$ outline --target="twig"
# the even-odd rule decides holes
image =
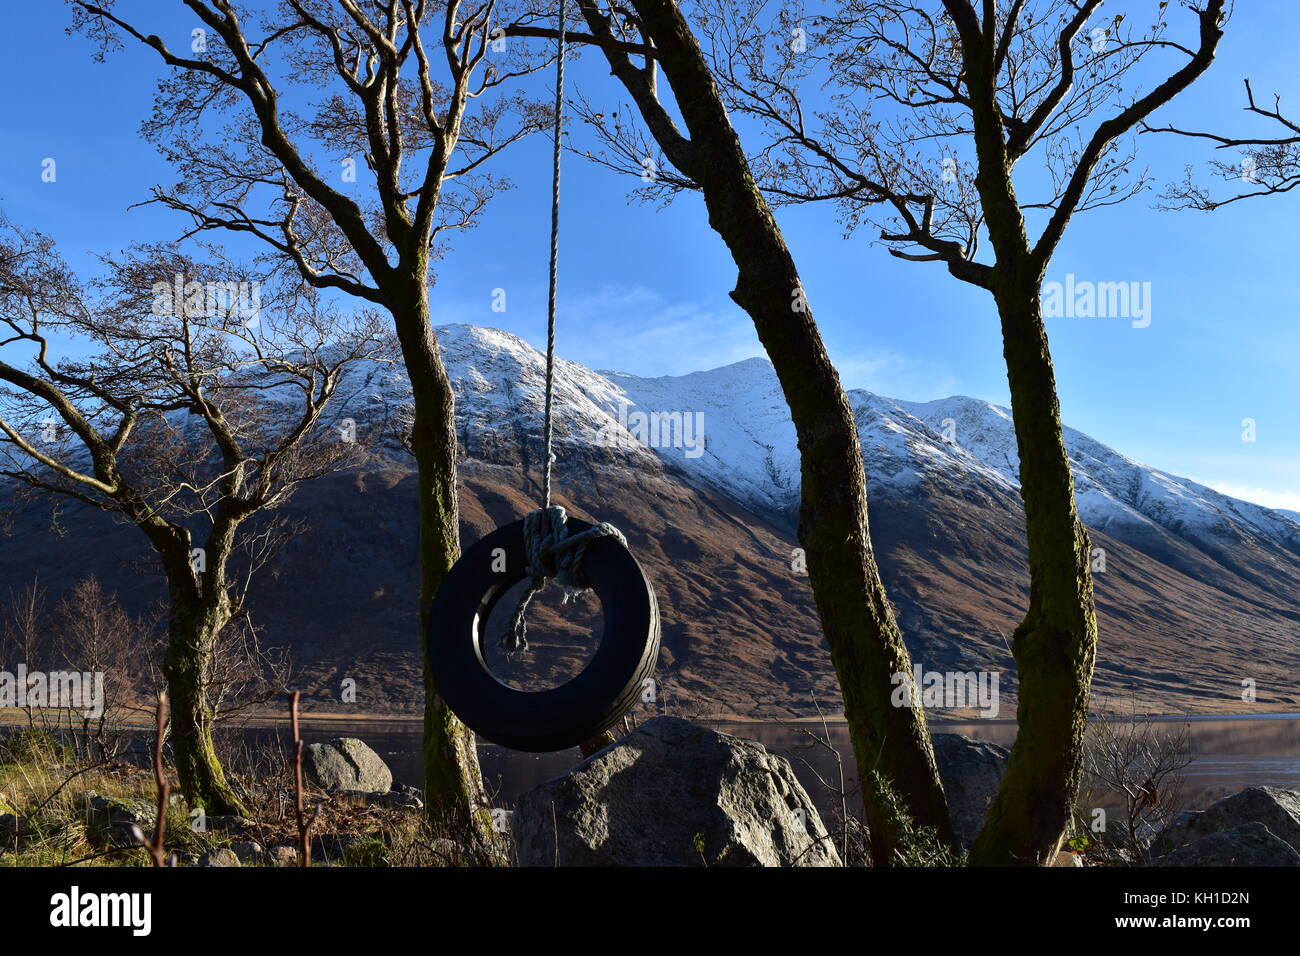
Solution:
[[[319,815],[319,809],[315,810],[310,817],[305,817],[304,806],[303,771],[302,766],[304,745],[300,735],[299,722],[299,708],[300,692],[295,690],[290,694],[291,724],[294,747],[295,806],[299,840],[300,862],[301,867],[311,867],[311,855],[310,832]]]
[[[156,709],[156,735],[153,754],[153,767],[157,792],[157,808],[155,826],[152,841],[145,844],[142,834],[136,837],[149,852],[155,867],[166,867],[165,836],[167,811],[169,806],[170,786],[165,776],[162,751],[165,726],[167,715],[167,698],[164,692],[159,694]]]

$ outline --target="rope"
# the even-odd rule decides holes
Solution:
[[[567,514],[563,506],[551,506],[531,513],[524,518],[525,545],[528,558],[527,572],[531,578],[500,644],[509,652],[523,651],[528,649],[525,613],[533,597],[543,589],[548,578],[553,578],[564,590],[563,603],[567,604],[589,588],[581,570],[587,546],[595,540],[612,536],[626,547],[626,540],[618,529],[607,523],[596,525],[578,534],[570,535],[567,525]]]
[[[558,270],[561,164],[565,69],[567,0],[560,0],[554,126],[553,176],[544,421],[544,447],[543,508],[527,515],[524,520],[524,533],[528,564],[526,569],[531,579],[500,642],[509,653],[528,649],[525,613],[533,597],[543,589],[548,578],[554,578],[564,589],[563,603],[568,603],[588,588],[581,571],[587,545],[600,538],[613,537],[626,547],[626,540],[618,529],[605,522],[575,535],[569,535],[565,508],[552,505],[552,467],[556,457],[553,451],[553,407]]]
[[[557,48],[556,89],[554,116],[553,176],[548,306],[548,330],[546,364],[544,427],[544,507],[551,507],[553,451],[553,401],[555,334],[557,305],[562,142],[563,106],[565,71],[567,0],[560,0]]]

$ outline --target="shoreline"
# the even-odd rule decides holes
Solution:
[[[368,725],[378,729],[386,727],[400,731],[419,732],[423,720],[418,716],[304,712],[299,719],[302,726]],[[1245,721],[1256,720],[1300,720],[1300,711],[1250,713],[1152,714],[1121,715],[1106,713],[1091,713],[1088,719],[1125,720],[1135,716],[1160,722],[1199,722],[1219,720]],[[707,725],[813,725],[823,723],[822,717],[764,717],[718,715],[691,719]],[[289,716],[266,712],[231,720],[226,726],[243,730],[269,730],[289,726]],[[1016,718],[984,718],[977,716],[944,716],[931,716],[928,722],[931,726],[967,725],[971,724],[1016,725]],[[153,714],[151,710],[138,709],[139,717],[115,722],[109,725],[114,730],[148,730],[153,728]],[[28,723],[26,713],[18,708],[0,709],[0,728],[24,727]],[[38,718],[36,726],[48,729],[67,729],[67,721],[42,723]],[[827,725],[846,725],[843,715],[828,716],[823,719]]]

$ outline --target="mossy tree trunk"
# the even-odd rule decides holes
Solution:
[[[168,584],[170,603],[168,643],[163,663],[168,692],[172,748],[180,789],[191,809],[202,809],[206,815],[247,815],[247,809],[227,780],[214,746],[215,717],[210,688],[211,666],[219,638],[237,611],[229,593],[228,567],[240,519],[233,514],[228,499],[219,504],[212,530],[204,544],[201,563],[191,556],[189,532],[176,524],[145,518],[141,524],[160,557]],[[241,477],[237,470],[225,478],[236,489]]]
[[[969,17],[957,17],[965,54],[977,162],[976,187],[997,264],[981,274],[982,284],[993,296],[999,313],[1017,446],[1022,500],[1024,504],[1030,583],[1029,609],[1013,636],[1012,649],[1019,677],[1018,732],[1000,788],[969,856],[975,865],[1046,865],[1054,858],[1070,818],[1079,780],[1090,685],[1096,656],[1097,629],[1087,534],[1078,516],[1068,455],[1065,447],[1054,371],[1041,309],[1040,290],[1052,246],[1034,250],[1011,176],[1015,158],[1008,145],[996,93],[998,74],[992,46]]]
[[[971,862],[978,865],[1048,865],[1056,854],[1070,818],[1080,776],[1090,687],[1096,655],[1097,627],[1090,567],[1091,550],[1087,533],[1078,516],[1046,332],[1042,320],[1037,277],[1013,274],[994,289],[1002,325],[1018,452],[1029,556],[1030,596],[1028,612],[1015,632],[1012,646],[1019,676],[1018,723],[1020,728],[1001,787],[971,852]]]
[[[210,701],[208,681],[208,666],[217,638],[229,621],[229,609],[224,599],[190,606],[173,605],[168,645],[164,661],[164,673],[167,681],[173,757],[181,790],[191,809],[201,809],[207,814],[245,816],[248,811],[227,780],[215,749],[213,736],[215,716]]]
[[[410,263],[404,271],[413,278],[389,287],[389,300],[411,385],[414,414],[409,441],[418,468],[421,650],[424,658],[425,696],[423,752],[427,811],[432,824],[470,837],[474,852],[494,858],[499,854],[477,756],[475,736],[447,707],[428,667],[429,611],[440,584],[459,554],[454,393],[430,322],[427,283],[424,279],[427,263]]]
[[[828,356],[783,235],[757,185],[702,52],[677,4],[669,0],[632,0],[644,31],[656,46],[656,58],[672,88],[690,138],[679,134],[656,98],[649,71],[636,68],[614,45],[607,23],[594,3],[583,0],[582,9],[617,77],[625,84],[668,159],[701,188],[712,228],[725,240],[739,271],[732,297],[750,316],[776,372],[797,433],[802,479],[799,531],[814,599],[843,695],[844,708],[859,769],[875,863],[889,865],[898,841],[899,822],[869,785],[869,771],[878,771],[903,799],[916,824],[932,827],[946,840],[951,840],[950,818],[921,707],[892,706],[895,674],[911,674],[911,662],[877,567],[869,535],[866,478],[854,416],[836,370]]]

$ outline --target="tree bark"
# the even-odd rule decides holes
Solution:
[[[1041,314],[1037,271],[998,275],[994,292],[1000,314],[1020,466],[1021,495],[1024,502],[1030,573],[1030,608],[1013,636],[1013,651],[1020,680],[1017,716],[1019,731],[998,793],[969,858],[974,865],[1048,865],[1056,855],[1071,814],[1080,776],[1090,687],[1096,656],[1097,633],[1088,536],[1078,516],[1047,337]]]
[[[865,470],[854,415],[805,299],[798,272],[778,226],[756,183],[699,45],[675,2],[668,0],[632,0],[645,31],[651,40],[689,132],[690,143],[661,142],[666,154],[690,157],[684,170],[701,188],[712,228],[725,240],[739,271],[732,297],[751,317],[761,341],[774,366],[797,432],[802,478],[799,539],[805,551],[811,587],[843,695],[844,707],[863,788],[874,863],[888,866],[898,842],[899,825],[869,784],[871,770],[880,772],[903,799],[916,824],[935,828],[943,840],[952,841],[949,814],[921,707],[892,706],[895,674],[911,675],[911,662],[876,564],[869,534]],[[627,83],[628,63],[605,49],[616,74]],[[590,24],[599,14],[583,3]],[[660,126],[647,116],[652,131]]]
[[[442,699],[427,663],[428,615],[437,590],[459,553],[454,394],[431,326],[424,262],[411,267],[417,277],[391,292],[390,304],[412,389],[414,415],[410,443],[418,468],[421,650],[424,661],[425,696],[423,753],[425,773],[426,810],[433,825],[447,827],[455,835],[469,835],[475,852],[495,858],[499,854],[472,731],[456,718]]]
[[[997,263],[985,279],[999,312],[1018,453],[1021,494],[1024,503],[1030,578],[1030,603],[1025,617],[1014,633],[1012,648],[1019,676],[1018,733],[999,791],[969,856],[974,865],[1047,865],[1054,859],[1071,816],[1082,764],[1082,743],[1096,650],[1097,632],[1087,532],[1079,521],[1040,295],[1047,260],[1032,249],[1010,171],[1012,167],[995,92],[996,68],[981,51],[982,38],[969,23],[963,29],[978,169],[975,181]]]
[[[167,680],[171,719],[171,735],[175,765],[181,790],[191,809],[201,809],[208,815],[247,816],[247,810],[227,781],[216,753],[213,738],[214,715],[209,702],[205,665],[210,658],[217,637],[229,621],[229,612],[223,592],[219,599],[197,602],[173,602],[169,631],[169,642],[164,662],[164,673]]]

